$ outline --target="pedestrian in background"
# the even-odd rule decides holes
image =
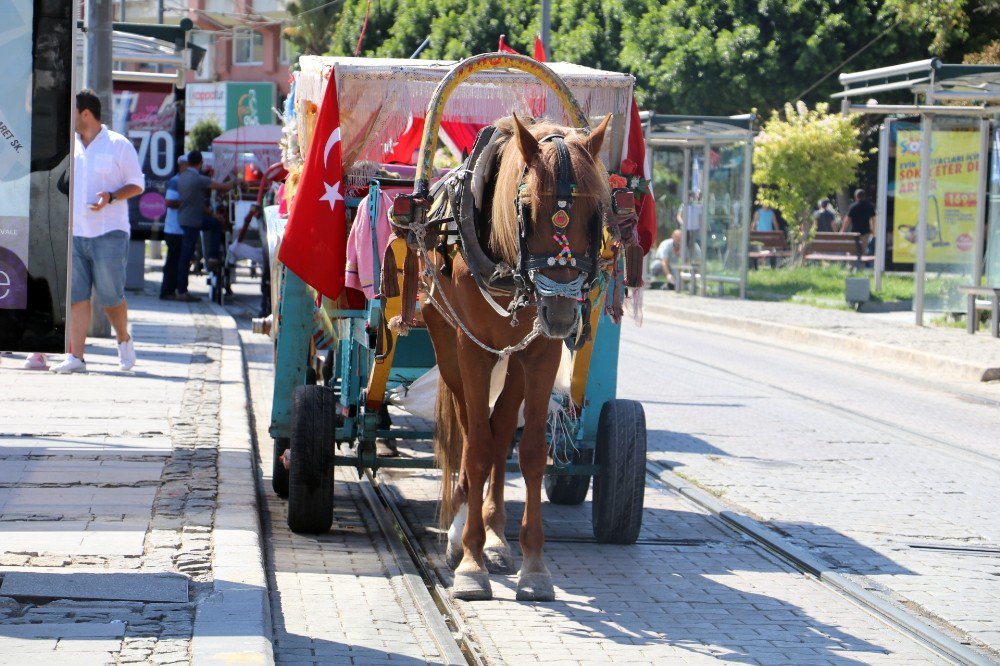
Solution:
[[[127,305],[124,290],[130,228],[127,199],[140,195],[146,185],[135,148],[129,139],[109,129],[101,123],[101,101],[92,90],[84,89],[76,95],[74,122],[76,131],[74,153],[72,265],[70,324],[70,352],[63,362],[50,369],[56,373],[86,372],[85,343],[91,320],[91,295],[94,291],[116,334],[120,370],[130,370],[136,362],[134,344],[128,329]]]
[[[773,231],[778,229],[775,223],[775,214],[768,204],[764,204],[754,212],[751,229],[755,231]]]
[[[866,191],[858,188],[855,192],[855,200],[844,217],[840,231],[844,233],[848,231],[858,233],[860,238],[861,247],[866,249],[867,254],[874,254],[873,243],[874,239],[876,210],[869,200]]]
[[[213,262],[217,262],[221,244],[221,224],[209,208],[208,195],[210,191],[229,191],[235,186],[235,182],[223,183],[214,182],[209,176],[200,173],[204,158],[199,150],[188,153],[188,169],[178,175],[178,221],[183,233],[182,243],[178,266],[176,301],[197,301],[201,298],[189,294],[188,287],[190,265],[200,233],[204,231],[208,232],[208,248],[203,248],[207,266]]]
[[[829,199],[825,198],[819,201],[817,209],[813,212],[812,217],[816,227],[817,232],[833,232],[838,216]]]
[[[177,158],[178,172],[167,183],[165,196],[167,208],[164,227],[164,237],[167,247],[167,251],[163,267],[163,277],[159,296],[161,300],[175,300],[177,291],[179,265],[183,235],[183,231],[178,220],[179,196],[178,185],[179,177],[188,167],[188,158],[185,153]]]

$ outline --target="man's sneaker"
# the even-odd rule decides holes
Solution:
[[[86,362],[71,354],[69,354],[64,361],[50,368],[51,371],[62,374],[75,373],[86,373]]]
[[[125,371],[132,369],[136,362],[136,356],[134,348],[133,340],[130,336],[130,339],[124,342],[118,344],[118,351],[120,364],[119,365],[120,370]]]
[[[45,355],[41,353],[33,353],[24,361],[23,368],[31,370],[45,370],[49,367],[47,363]]]

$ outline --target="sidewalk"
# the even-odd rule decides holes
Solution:
[[[21,369],[24,353],[4,358],[0,367],[4,395],[0,411],[0,663],[94,664],[117,663],[272,663],[266,584],[263,570],[241,349],[234,321],[221,309],[205,303],[186,304],[158,301],[149,282],[146,294],[128,294],[138,362],[133,372],[118,372],[114,340],[88,340],[88,374],[65,376]]]
[[[915,327],[913,312],[871,313],[864,314],[840,310],[824,309],[789,303],[692,296],[671,291],[649,290],[644,293],[644,311],[649,314],[666,316],[679,322],[685,322],[738,336],[807,347],[811,353],[822,355],[849,356],[868,364],[889,366],[897,370],[903,365],[908,372],[963,381],[1000,381],[1000,341],[983,331],[971,336],[963,329],[928,326]]]

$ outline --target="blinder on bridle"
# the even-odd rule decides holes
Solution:
[[[557,157],[556,190],[555,194],[556,210],[551,219],[556,230],[554,238],[562,249],[558,254],[531,254],[526,242],[533,229],[532,209],[522,196],[529,165],[525,165],[514,201],[519,228],[520,260],[514,279],[520,291],[540,297],[563,296],[585,304],[582,309],[589,310],[589,301],[586,297],[598,277],[596,255],[600,251],[602,236],[601,222],[598,210],[589,223],[589,244],[586,254],[581,257],[573,255],[568,246],[568,240],[565,232],[571,221],[569,213],[577,194],[569,151],[563,135],[551,134],[541,139],[539,143],[552,142],[555,148]],[[542,274],[540,270],[562,266],[576,269],[579,273],[575,279],[565,283],[556,281]]]

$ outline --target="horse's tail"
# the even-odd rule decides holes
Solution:
[[[436,462],[442,471],[442,482],[439,512],[439,527],[443,530],[447,530],[451,524],[458,508],[455,501],[456,479],[461,465],[463,438],[456,396],[443,380],[439,378],[435,409],[435,419],[436,423],[433,441]]]

